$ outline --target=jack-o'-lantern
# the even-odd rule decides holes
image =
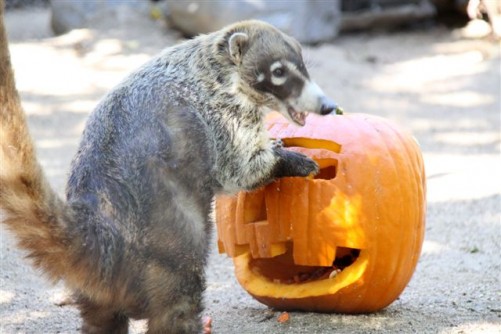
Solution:
[[[336,116],[319,116],[311,114],[304,127],[297,127],[278,115],[268,118],[267,127],[271,137],[282,140],[286,148],[300,152],[314,159],[320,167],[320,172],[314,177],[289,177],[280,179],[256,191],[240,193],[236,196],[219,196],[216,202],[216,216],[219,250],[233,257],[236,276],[242,287],[260,302],[280,310],[302,310],[327,312],[359,313],[376,311],[387,306],[399,296],[409,281],[415,269],[420,253],[424,235],[425,211],[425,178],[423,162],[419,147],[414,138],[383,118],[362,114],[352,114]]]

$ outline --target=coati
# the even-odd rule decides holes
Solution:
[[[52,190],[37,160],[13,78],[2,12],[0,15],[0,219],[16,235],[19,245],[26,251],[36,267],[42,269],[52,281],[63,280],[72,291],[83,320],[82,333],[128,333],[128,318],[148,319],[148,333],[196,333],[202,331],[202,295],[204,288],[204,270],[213,223],[210,219],[211,203],[215,194],[256,188],[282,176],[305,176],[318,171],[317,165],[306,156],[283,149],[279,143],[270,141],[264,128],[263,117],[271,109],[277,110],[299,126],[304,125],[307,111],[326,115],[336,107],[310,78],[302,59],[300,45],[293,39],[268,24],[257,21],[240,22],[213,33],[197,37],[167,49],[130,75],[102,99],[89,118],[72,165],[64,201]],[[0,0],[0,12],[5,4]]]

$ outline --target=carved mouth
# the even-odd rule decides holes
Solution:
[[[301,112],[295,111],[291,106],[287,106],[287,111],[292,120],[297,124],[301,126],[304,126],[305,124],[305,120],[308,115],[308,112]]]
[[[286,253],[272,258],[262,258],[252,259],[249,264],[252,270],[262,276],[275,283],[282,284],[300,284],[323,280],[334,279],[340,273],[355,263],[360,254],[360,249],[347,248],[341,247],[337,247],[336,257],[331,266],[308,266],[296,265],[293,260],[292,249],[289,244]]]

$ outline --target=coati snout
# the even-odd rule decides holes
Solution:
[[[253,96],[264,106],[280,112],[289,119],[302,127],[305,123],[305,118],[309,112],[325,115],[335,110],[337,106],[331,99],[327,97],[318,85],[311,79],[303,61],[301,46],[296,40],[278,30],[272,32],[268,30],[266,34],[259,33],[259,31],[233,32],[228,41],[231,58],[237,67],[241,78],[254,92]]]

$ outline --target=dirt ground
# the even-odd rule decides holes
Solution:
[[[383,311],[368,315],[293,313],[287,323],[276,322],[279,312],[271,310],[255,301],[241,289],[234,277],[231,259],[217,254],[215,241],[208,269],[208,287],[206,293],[206,314],[212,316],[215,333],[501,333],[501,218],[500,45],[490,41],[459,38],[456,31],[435,27],[424,30],[382,34],[360,34],[343,36],[331,43],[304,49],[312,78],[348,112],[361,112],[388,117],[413,133],[422,146],[427,171],[428,201],[426,236],[420,261],[412,280],[399,299]],[[148,20],[129,14],[99,25],[99,29],[76,31],[54,38],[48,28],[49,14],[47,9],[25,9],[7,12],[6,20],[11,42],[11,51],[19,88],[41,161],[53,186],[63,195],[67,173],[87,116],[102,95],[128,73],[161,49],[174,43],[180,38],[178,34]],[[62,307],[55,305],[65,297],[63,285],[51,286],[23,258],[23,253],[15,248],[12,236],[0,229],[0,333],[77,333],[80,326],[78,314],[71,306]],[[144,321],[132,322],[132,333],[144,332]]]

